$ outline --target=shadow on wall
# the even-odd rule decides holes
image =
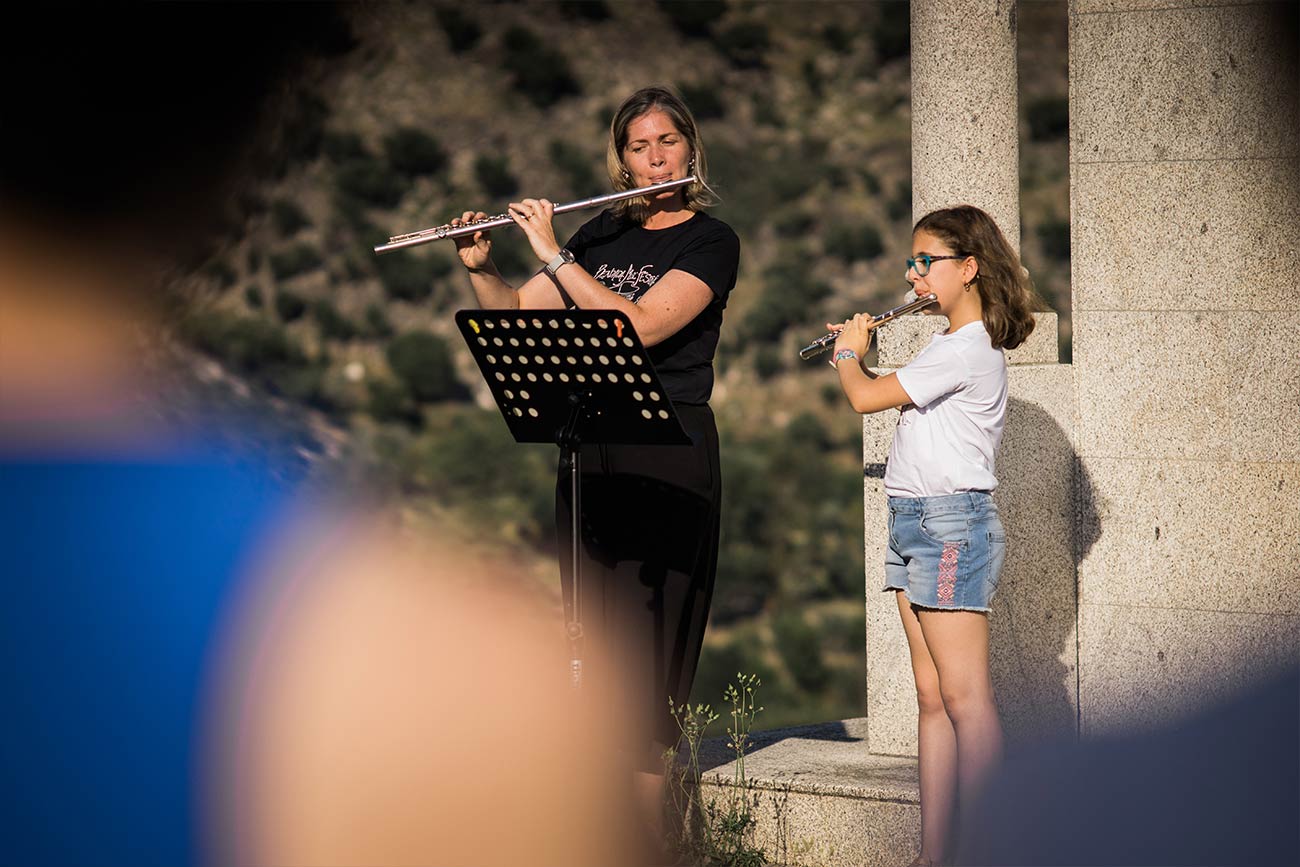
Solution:
[[[995,496],[1008,539],[1007,560],[994,601],[991,622],[991,670],[1002,719],[1010,747],[1076,735],[1078,718],[1077,567],[1100,536],[1100,524],[1092,508],[1091,483],[1075,452],[1068,434],[1042,406],[1011,397],[998,465],[999,487]]]

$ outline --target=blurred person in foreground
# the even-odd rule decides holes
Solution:
[[[207,234],[246,176],[239,157],[259,139],[262,98],[293,78],[288,57],[335,32],[330,6],[205,7],[183,4],[36,13],[32,32],[59,34],[59,51],[35,40],[0,56],[9,124],[0,147],[0,563],[7,598],[0,608],[0,763],[6,784],[1,832],[5,864],[171,866],[201,864],[609,865],[635,857],[619,841],[621,797],[604,745],[623,734],[616,721],[593,732],[563,702],[563,660],[547,656],[553,609],[507,599],[510,571],[464,564],[436,539],[420,554],[357,518],[363,504],[309,497],[255,438],[215,434],[204,419],[177,425],[175,407],[157,394],[146,359],[158,349],[164,278],[209,255]],[[112,129],[85,154],[86,130]],[[76,94],[76,111],[49,93]],[[226,63],[231,45],[239,45],[241,63]]]
[[[361,538],[354,532],[346,545],[320,544],[329,534],[312,539],[248,597],[237,629],[223,638],[227,647],[211,762],[220,812],[214,828],[218,863],[437,865],[632,865],[644,859],[628,842],[629,769],[619,767],[618,743],[627,731],[618,719],[585,715],[568,694],[562,645],[553,641],[553,612],[522,597],[514,583],[469,567],[449,549],[433,546],[420,557],[404,553],[385,532]]]
[[[594,727],[571,705],[549,603],[523,594],[505,569],[474,568],[435,539],[416,552],[358,518],[359,504],[308,498],[265,456],[162,424],[135,356],[149,306],[137,290],[155,285],[125,257],[77,250],[0,214],[0,568],[8,597],[0,610],[0,689],[5,698],[0,760],[6,782],[5,860],[26,865],[349,864],[493,865],[626,863],[637,855],[621,842],[628,771],[618,771],[614,742],[626,734],[616,718]]]
[[[970,865],[1082,865],[1148,867],[1152,865],[1292,865],[1300,863],[1300,667],[1294,665],[1265,675],[1230,699],[1150,731],[1111,734],[1077,743],[1038,746],[1009,760],[992,778],[973,815],[963,817],[957,864]]]

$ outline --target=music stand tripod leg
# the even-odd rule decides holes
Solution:
[[[574,392],[569,395],[569,401],[572,407],[567,423],[557,437],[560,447],[564,450],[566,462],[571,472],[570,488],[571,500],[571,571],[569,615],[566,632],[570,648],[570,669],[571,687],[581,688],[583,671],[583,630],[581,618],[581,441],[578,430],[585,402],[582,394]]]

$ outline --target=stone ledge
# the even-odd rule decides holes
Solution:
[[[919,844],[919,783],[915,758],[867,754],[865,717],[758,733],[744,763],[757,826],[756,838],[773,862],[798,867],[880,867],[910,862]],[[726,737],[706,740],[700,757],[705,797],[726,793],[735,771]]]
[[[746,775],[758,789],[776,789],[861,798],[920,803],[915,758],[868,754],[866,745],[867,725],[866,717],[762,732],[752,735],[753,745],[745,760]],[[701,749],[701,768],[707,782],[727,783],[735,771],[725,737],[709,739]]]
[[[898,318],[877,330],[878,367],[885,372],[904,366],[929,344],[932,335],[947,328],[947,318],[940,315],[912,314]],[[1055,364],[1059,361],[1057,326],[1058,315],[1053,312],[1035,312],[1036,326],[1023,345],[1006,353],[1008,365]]]

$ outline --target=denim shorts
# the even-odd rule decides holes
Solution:
[[[1006,537],[991,495],[985,492],[969,492],[949,495],[917,498],[889,497],[889,545],[886,555],[885,590],[903,590],[911,604],[925,608],[988,611],[1003,567]]]

